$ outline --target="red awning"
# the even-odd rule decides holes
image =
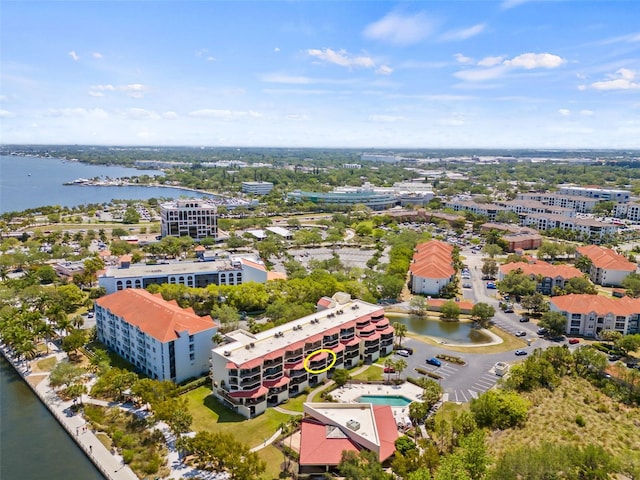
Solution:
[[[285,368],[292,370],[299,370],[303,369],[304,362],[302,361],[299,362],[289,367],[285,366]]]
[[[326,351],[321,351],[321,352],[312,356],[310,355],[306,358],[310,358],[310,362],[315,362],[324,360],[328,357],[329,353]]]
[[[263,357],[260,357],[253,359],[246,362],[240,365],[241,370],[242,369],[252,369],[258,366],[261,366],[263,362]]]
[[[389,326],[386,326],[388,327],[383,330],[378,331],[379,334],[385,334],[394,333],[394,331],[393,327]]]
[[[290,382],[290,378],[286,376],[284,376],[280,378],[275,380],[271,380],[265,381],[263,382],[263,386],[267,388],[278,388],[283,386],[289,383]]]
[[[338,344],[337,346],[330,349],[336,353],[343,352],[341,351],[345,350],[345,346],[342,344]]]
[[[277,358],[282,357],[284,354],[284,350],[282,349],[269,353],[268,353],[262,357],[266,360],[273,360]]]
[[[228,370],[229,369],[235,369],[239,368],[238,365],[233,362],[227,362],[226,367],[224,367]]]
[[[349,341],[344,345],[347,346],[352,346],[356,345],[360,343],[360,338],[356,337],[355,337]]]
[[[233,398],[257,398],[268,393],[268,389],[264,386],[260,386],[259,388],[249,391],[239,391],[230,393],[229,396]]]

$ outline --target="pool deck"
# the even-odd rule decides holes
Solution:
[[[406,382],[400,386],[392,385],[366,384],[353,384],[349,383],[335,390],[331,393],[332,397],[341,403],[358,403],[358,398],[363,395],[373,395],[380,396],[384,395],[393,396],[402,396],[412,401],[419,401],[421,397],[423,389],[411,383]],[[394,407],[393,405],[391,408],[397,423],[402,424],[405,417],[408,417],[408,406]]]

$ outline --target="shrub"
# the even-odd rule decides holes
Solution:
[[[425,375],[431,378],[438,379],[442,379],[442,376],[438,374],[422,368],[420,367],[416,367],[415,370],[419,373],[423,375]]]
[[[582,415],[578,414],[575,418],[575,423],[580,427],[584,427],[586,424],[586,422]]]
[[[122,451],[123,462],[126,464],[130,464],[133,461],[135,454],[134,450],[130,450],[128,449]]]
[[[443,354],[439,354],[435,356],[437,357],[436,358],[443,360],[460,365],[466,365],[466,363],[462,358],[455,356]]]

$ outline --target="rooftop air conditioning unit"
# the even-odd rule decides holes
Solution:
[[[253,348],[255,347],[255,343],[251,342],[253,343],[250,343],[250,347]]]
[[[247,349],[247,350],[251,348],[251,346],[249,345],[245,345],[245,349]]]
[[[346,424],[347,427],[352,430],[355,431],[359,430],[361,425],[360,424],[358,421],[354,420],[349,420]]]

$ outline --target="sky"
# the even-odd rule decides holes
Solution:
[[[3,0],[0,12],[0,141],[6,144],[58,144],[355,148],[361,149],[440,148],[640,148],[640,1],[523,0],[463,1],[232,1],[55,1]]]

